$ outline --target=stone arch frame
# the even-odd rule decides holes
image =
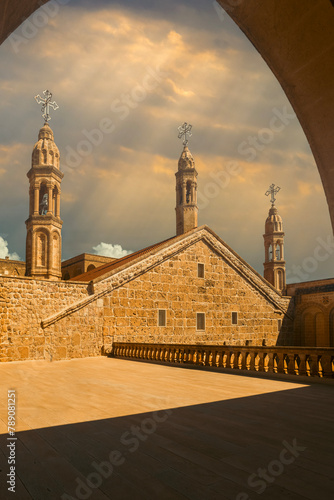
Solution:
[[[61,256],[60,252],[61,246],[61,235],[59,231],[57,230],[53,230],[50,235],[50,250],[49,261],[53,269],[61,269],[61,264],[60,260]],[[57,246],[56,250],[58,255],[55,255],[55,245],[54,243],[56,239],[57,241]]]
[[[33,260],[35,264],[36,269],[39,268],[48,268],[49,261],[50,255],[49,256],[50,238],[50,232],[47,228],[39,227],[33,230],[33,256],[34,256]],[[43,236],[43,239],[39,240],[39,236]],[[38,245],[42,244],[42,248]],[[40,256],[39,252],[43,252]],[[44,243],[42,242],[44,238]]]
[[[331,140],[334,110],[327,105],[334,100],[334,68],[332,64],[334,53],[332,38],[334,24],[333,17],[333,9],[334,5],[332,0],[321,0],[321,8],[316,9],[313,1],[305,0],[301,9],[300,0],[250,0],[246,1],[217,0],[218,4],[223,8],[239,27],[258,51],[277,79],[296,113],[312,150],[321,178],[327,200],[333,228],[334,228],[334,183],[332,173],[332,159],[334,155],[334,144]],[[0,38],[0,44],[28,17],[49,0],[11,0],[3,3],[0,7],[0,13],[3,20]],[[317,103],[316,107],[309,103]],[[311,33],[309,37],[304,34]]]
[[[304,323],[307,314],[311,314],[311,322],[312,320],[309,336],[313,335],[314,341],[315,346],[323,346],[321,347],[328,346],[329,338],[324,339],[326,332],[328,332],[328,308],[316,302],[311,302],[301,307],[299,307],[297,311],[295,323],[295,334],[297,334],[297,340],[299,341],[297,345],[308,346],[310,345],[310,339],[305,338]],[[323,332],[319,332],[317,329],[317,315],[322,314],[323,324]],[[318,326],[319,329],[319,323]]]
[[[275,282],[277,286],[275,287],[282,291],[283,290],[285,286],[284,277],[285,273],[283,268],[277,268],[275,271]]]

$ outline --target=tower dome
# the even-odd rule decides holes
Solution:
[[[45,123],[39,132],[38,139],[33,149],[32,156],[32,167],[45,166],[53,166],[59,169],[59,165],[60,157],[58,148],[54,141],[54,137],[53,132],[48,123]]]
[[[273,206],[272,206],[269,211],[268,217],[267,218],[265,222],[265,233],[282,232],[283,230],[283,222],[281,217],[278,213],[277,207]]]
[[[187,145],[185,145],[179,159],[178,166],[178,170],[183,170],[189,168],[195,168],[195,162],[193,157]]]

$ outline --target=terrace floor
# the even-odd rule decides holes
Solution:
[[[0,364],[0,498],[23,500],[70,499],[163,500],[171,499],[268,500],[331,500],[334,496],[333,452],[334,448],[334,385],[284,381],[109,358],[100,357],[57,362],[33,361]],[[15,455],[16,496],[7,490],[9,443],[7,431],[7,390],[16,390],[16,425]]]

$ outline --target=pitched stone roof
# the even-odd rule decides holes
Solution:
[[[77,311],[90,303],[99,299],[128,282],[138,277],[165,260],[179,253],[200,240],[204,241],[228,263],[248,284],[265,298],[279,312],[289,315],[286,311],[292,297],[284,297],[268,282],[235,252],[207,226],[202,226],[181,235],[173,237],[99,267],[74,278],[70,282],[84,282],[90,285],[90,295],[76,303],[64,309],[55,315],[45,319],[41,323],[44,328]]]

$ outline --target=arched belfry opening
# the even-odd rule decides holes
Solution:
[[[286,276],[284,256],[284,240],[283,223],[281,218],[275,205],[275,194],[281,189],[272,184],[266,194],[267,196],[271,194],[271,207],[267,218],[265,224],[264,244],[265,248],[264,277],[268,281],[279,291],[283,292],[286,286]]]
[[[41,101],[47,104],[43,106],[45,123],[39,132],[38,140],[34,147],[32,154],[32,166],[27,174],[30,186],[29,191],[29,217],[26,222],[27,231],[26,248],[26,275],[36,278],[43,278],[55,280],[61,279],[61,235],[62,221],[60,217],[60,185],[64,174],[59,169],[59,151],[54,141],[54,135],[48,123],[50,118],[47,105],[56,104],[50,102],[52,94],[45,90],[44,94],[46,99]]]

